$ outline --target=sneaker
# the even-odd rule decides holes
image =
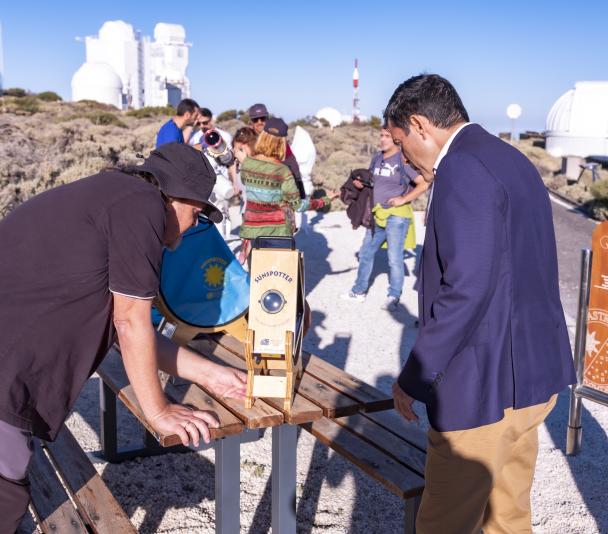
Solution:
[[[395,297],[388,297],[383,304],[382,303],[381,309],[385,310],[392,311],[396,309],[399,302],[399,299]]]
[[[360,294],[354,293],[352,290],[347,293],[339,295],[341,296],[339,297],[343,300],[359,302],[360,303],[365,301],[365,294]]]

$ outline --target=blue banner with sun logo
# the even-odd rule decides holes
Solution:
[[[205,218],[201,218],[201,222],[183,235],[183,241],[175,251],[164,250],[160,281],[160,292],[169,309],[181,320],[192,325],[200,327],[222,326],[243,315],[247,310],[249,302],[249,276],[239,263],[214,225]]]

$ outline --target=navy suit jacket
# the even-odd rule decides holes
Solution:
[[[506,408],[522,408],[546,402],[551,396],[575,381],[571,350],[559,293],[556,248],[550,200],[537,170],[522,153],[473,123],[457,134],[436,171],[432,203],[429,212],[422,259],[419,299],[420,331],[416,342],[399,378],[399,384],[406,393],[426,404],[430,423],[438,432],[474,428],[500,420]]]

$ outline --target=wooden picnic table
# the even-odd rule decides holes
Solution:
[[[162,382],[165,393],[172,401],[190,405],[198,409],[213,411],[219,421],[219,426],[210,430],[216,455],[215,465],[216,483],[216,532],[231,533],[239,531],[240,489],[240,443],[260,438],[260,429],[272,428],[272,532],[296,533],[295,513],[297,425],[306,426],[325,418],[335,419],[363,413],[392,409],[393,398],[314,355],[304,354],[304,373],[297,390],[291,410],[285,412],[282,399],[256,399],[252,408],[246,409],[244,400],[219,398],[198,385],[165,377]],[[121,461],[132,457],[167,452],[160,447],[172,447],[181,443],[179,436],[158,434],[146,420],[130,385],[118,349],[112,349],[97,370],[101,378],[102,454],[110,461]],[[245,370],[244,348],[241,342],[227,335],[216,334],[201,337],[191,342],[191,347],[213,361]],[[148,431],[147,449],[120,452],[117,448],[116,398],[120,399]]]

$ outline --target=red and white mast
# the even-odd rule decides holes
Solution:
[[[359,107],[359,102],[358,89],[359,81],[358,60],[356,57],[355,59],[353,75],[353,104],[352,117],[353,123],[357,123],[360,119],[359,116],[360,112]]]

